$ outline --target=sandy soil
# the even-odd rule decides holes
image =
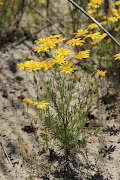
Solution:
[[[23,149],[23,145],[27,142],[29,145],[29,152],[37,152],[39,148],[37,143],[33,137],[34,131],[30,130],[30,133],[25,127],[30,125],[29,117],[27,115],[26,108],[23,112],[23,105],[19,97],[22,93],[25,97],[34,96],[34,92],[32,88],[29,83],[24,81],[25,77],[24,72],[17,69],[17,63],[19,63],[22,56],[23,60],[26,54],[30,54],[30,50],[33,49],[33,40],[31,39],[22,42],[20,38],[18,42],[9,43],[2,47],[0,53],[0,146],[0,179],[3,180],[13,180],[30,179],[30,174],[26,169],[27,160]],[[62,150],[57,152],[55,153],[51,152],[53,156],[54,162],[50,170],[47,171],[47,175],[43,177],[38,177],[34,179],[47,179],[54,180],[52,179],[81,180],[87,180],[85,179],[94,180],[120,180],[120,138],[119,134],[120,126],[120,111],[119,107],[120,103],[120,86],[115,87],[114,89],[112,88],[107,92],[106,88],[104,87],[107,83],[109,87],[109,82],[106,78],[101,82],[101,86],[98,91],[99,95],[99,99],[94,103],[92,115],[90,115],[90,123],[88,127],[86,127],[85,135],[87,139],[88,157],[92,163],[99,147],[105,145],[106,149],[106,157],[100,160],[99,164],[100,172],[96,172],[91,170],[86,169],[84,165],[82,156],[79,154],[77,158],[75,159],[71,156],[67,170],[64,167],[64,161],[59,153],[60,152],[62,155]],[[89,134],[87,130],[94,126],[96,130],[99,129],[98,133],[92,133],[93,135]],[[35,117],[35,113],[33,111],[29,111],[29,116],[31,117]],[[36,53],[32,58],[38,58]],[[17,107],[17,116],[15,109],[15,104]],[[42,36],[42,31],[38,36],[38,37]],[[7,153],[8,157],[5,157]]]

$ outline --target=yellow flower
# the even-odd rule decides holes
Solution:
[[[79,59],[88,58],[90,54],[89,53],[90,50],[85,50],[87,51],[81,51],[77,54],[79,55],[73,56],[77,59]]]
[[[104,71],[97,70],[97,74],[99,74],[101,76],[105,76],[106,71],[102,72]]]
[[[39,53],[43,51],[49,51],[48,48],[44,47],[35,47],[37,48],[33,50],[36,51]]]
[[[55,64],[51,61],[47,62],[44,64],[44,69],[46,72],[49,68],[52,69],[52,65]]]
[[[66,62],[70,63],[71,62],[69,58],[68,59],[67,57]]]
[[[27,61],[26,64],[26,68],[29,72],[39,70],[41,69],[38,62],[31,60],[32,61]]]
[[[81,29],[76,31],[78,32],[73,34],[76,34],[75,38],[77,38],[81,36],[85,36],[88,32],[88,30],[86,28],[85,30]]]
[[[72,62],[70,63],[67,62],[63,64],[59,67],[61,71],[61,72],[65,72],[65,74],[69,73],[70,75],[72,71],[73,73],[76,68],[72,68],[73,63]]]
[[[47,40],[47,38],[42,38],[35,40],[36,45],[38,43],[45,43]]]
[[[97,44],[95,43],[99,40],[97,39],[100,39],[100,32],[92,33],[91,31],[90,34],[89,34],[85,37],[89,37],[93,39],[92,40],[91,44]]]
[[[33,103],[32,98],[28,99],[27,99],[23,102],[28,105],[28,104],[32,104],[33,106],[34,102]]]
[[[21,69],[25,70],[25,64],[21,63],[16,65],[19,66],[19,71]]]
[[[55,63],[59,63],[57,64],[65,63],[65,61],[67,58],[63,56],[58,55],[57,57],[53,55],[54,59],[50,59]]]
[[[118,21],[118,18],[116,17],[110,16],[112,17],[108,17],[108,20],[112,22],[113,22],[113,23]]]
[[[55,50],[55,54],[56,53],[62,56],[65,55],[63,56],[70,54],[71,54],[72,51],[70,51],[66,49],[65,50],[62,46],[61,48]]]
[[[90,9],[91,10],[86,11],[91,15],[95,12],[94,11]]]
[[[45,61],[41,61],[43,62],[39,62],[38,65],[40,68],[41,69],[45,69],[46,65],[47,62]]]
[[[59,38],[61,38],[61,34],[56,34],[58,35],[53,35],[49,36],[50,39]]]
[[[47,48],[49,51],[49,49],[53,49],[55,45],[55,44],[52,40],[48,40],[48,41],[42,44],[41,43],[41,47]]]
[[[43,0],[39,0],[40,2],[40,3],[44,4],[46,2]]]
[[[37,105],[37,108],[41,108],[41,110],[44,106],[45,108],[47,104],[50,104],[46,102],[43,100],[40,102],[37,101],[33,103],[35,104],[33,105]]]
[[[3,5],[3,2],[0,2],[0,5]]]
[[[112,57],[115,57],[115,60],[119,59],[120,61],[120,53],[117,54]]]
[[[68,41],[67,44],[69,44],[73,46],[76,46],[74,45],[78,46],[82,46],[85,41],[83,40],[81,40],[81,38],[74,39],[73,37],[73,39]]]
[[[90,25],[89,24],[88,29],[93,29],[98,27],[98,25],[94,23]]]
[[[107,23],[107,21],[103,21],[99,23],[102,25],[105,26]]]
[[[119,27],[114,29],[114,31],[117,31],[117,33],[120,29],[120,25]]]
[[[120,1],[117,1],[113,4],[116,5],[120,5]]]
[[[56,39],[58,38],[53,38],[52,41],[56,44],[60,43],[58,42],[62,42],[67,39],[63,38],[60,38]]]
[[[100,35],[100,39],[104,39],[107,35],[106,33],[102,33],[104,34]]]
[[[87,5],[90,6],[93,8],[97,8],[101,5],[104,0],[90,0],[90,3]]]
[[[85,37],[92,37],[90,38],[98,37],[100,34],[100,32],[93,33],[91,32]]]
[[[107,41],[108,45],[109,44],[111,43],[111,39],[109,38]]]
[[[120,7],[117,9],[115,9],[114,14],[119,20],[120,18]]]

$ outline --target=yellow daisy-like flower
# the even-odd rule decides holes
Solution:
[[[58,38],[53,38],[52,41],[56,44],[60,43],[58,42],[62,42],[67,39],[63,38],[60,38],[56,39]]]
[[[45,69],[46,65],[47,62],[45,61],[41,61],[43,62],[39,62],[38,64],[40,68],[41,69]]]
[[[47,62],[46,61],[44,68],[45,71],[49,70],[47,69],[52,69],[52,65],[53,65],[55,64],[51,61]]]
[[[98,25],[94,23],[90,25],[89,24],[88,29],[94,29],[98,27]]]
[[[119,59],[120,61],[120,53],[117,54],[112,57],[115,57],[115,60]]]
[[[90,9],[87,11],[91,16],[93,14],[94,12],[94,11]]]
[[[110,16],[112,17],[108,17],[108,20],[112,22],[113,22],[113,23],[118,21],[118,18],[116,17]]]
[[[87,51],[81,51],[77,54],[79,55],[73,56],[77,59],[81,59],[80,60],[84,58],[88,58],[90,54],[89,53],[90,50],[85,50]]]
[[[32,98],[24,100],[24,103],[28,105],[28,104],[32,104],[33,106],[34,102],[32,100]]]
[[[51,40],[50,40],[46,42],[42,44],[41,43],[41,47],[47,48],[49,51],[49,49],[53,49],[55,45],[55,43]]]
[[[100,36],[97,37],[97,36],[93,37],[92,36],[92,40],[91,44],[95,45],[100,38]]]
[[[38,62],[31,60],[32,61],[27,61],[26,64],[26,68],[29,72],[39,70],[41,69]]]
[[[95,37],[96,37],[100,35],[100,32],[93,33],[91,32],[85,37],[92,37],[90,38]]]
[[[117,1],[113,4],[116,5],[120,5],[120,1]]]
[[[55,63],[61,64],[66,62],[64,61],[68,58],[63,56],[58,55],[57,57],[53,55],[54,59],[50,59]]]
[[[71,45],[74,46],[76,45],[77,46],[82,46],[85,41],[83,40],[81,40],[81,38],[74,39],[74,38],[70,40],[66,43]]]
[[[75,38],[77,38],[81,36],[85,36],[88,32],[88,29],[82,30],[84,29],[77,30],[77,33],[73,33],[76,34]]]
[[[21,69],[25,70],[25,64],[21,63],[16,65],[19,66],[19,71]]]
[[[95,43],[99,40],[97,39],[100,39],[100,32],[92,33],[91,31],[90,34],[87,35],[86,38],[89,37],[92,39],[91,45],[92,44],[97,44]]]
[[[100,39],[104,39],[107,35],[106,33],[102,33],[104,34],[100,35]]]
[[[0,5],[3,5],[3,2],[0,2]]]
[[[97,74],[99,74],[101,76],[105,76],[106,71],[103,71],[97,70]]]
[[[104,0],[90,0],[90,3],[87,5],[90,6],[93,8],[97,8],[101,5]]]
[[[35,40],[36,45],[38,43],[45,43],[47,40],[47,38],[42,38]]]
[[[119,19],[120,19],[120,6],[119,9],[115,9],[114,15]]]
[[[34,101],[34,105],[37,105],[37,108],[43,109],[41,108],[46,107],[47,104],[50,104],[48,103],[43,100],[40,102],[36,101],[35,103]]]
[[[42,47],[35,47],[37,48],[33,50],[36,51],[39,53],[41,53],[43,51],[49,51],[48,48]]]
[[[117,31],[117,33],[120,29],[120,25],[119,27],[114,29],[114,31]]]
[[[99,23],[102,25],[105,26],[107,23],[107,21],[103,21]]]
[[[65,56],[69,54],[71,54],[72,51],[70,51],[66,49],[65,50],[62,46],[61,48],[55,50],[55,54],[56,53],[62,56],[64,55]]]
[[[65,74],[69,74],[67,73],[71,74],[72,71],[73,73],[76,68],[72,68],[72,65],[75,63],[70,62],[72,63],[65,62],[67,63],[62,64],[59,68],[60,68],[61,72],[65,72]]]
[[[44,4],[46,2],[43,0],[39,0],[41,4]]]
[[[59,38],[61,38],[61,34],[56,34],[58,35],[53,35],[49,36],[50,39]]]
[[[109,38],[107,41],[108,45],[109,44],[111,43],[111,39]]]

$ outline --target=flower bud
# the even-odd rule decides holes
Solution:
[[[91,108],[93,104],[92,101],[89,105],[90,109]]]
[[[74,75],[73,80],[74,84],[77,80],[77,75]]]
[[[34,123],[37,124],[37,118],[34,118]]]
[[[24,147],[26,154],[28,153],[28,144],[25,144]]]
[[[47,96],[47,92],[45,90],[44,95],[45,98]]]
[[[43,63],[43,57],[41,55],[39,58],[41,63],[42,61]]]
[[[81,110],[80,106],[77,110],[79,113]]]

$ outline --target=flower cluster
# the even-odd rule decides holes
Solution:
[[[101,25],[105,26],[109,23],[107,22],[115,23],[119,22],[120,16],[120,1],[116,1],[115,3],[111,4],[108,5],[109,9],[106,10],[107,14],[107,17],[106,15],[102,17],[103,14],[99,11],[101,11],[100,5],[101,6],[104,0],[90,0],[90,2],[88,4],[86,9],[87,11],[91,16],[99,21]],[[93,29],[97,28],[97,25],[93,23],[93,24],[88,26],[88,29]],[[119,30],[119,27],[117,27],[118,29],[115,28],[114,30],[117,31]]]
[[[91,8],[97,8],[101,5],[104,0],[90,0],[90,3],[87,5]]]
[[[45,100],[39,101],[35,101],[37,102],[32,101],[32,98],[28,99],[27,99],[23,102],[28,105],[30,104],[31,105],[37,105],[37,108],[43,109],[41,108],[46,107],[47,103],[48,104],[50,103],[43,101]]]
[[[105,76],[106,71],[101,71],[103,70],[99,71],[101,70],[97,70],[97,74],[101,76]]]
[[[91,50],[87,50],[85,51],[79,51],[78,55],[74,56],[76,59],[80,59],[80,60],[85,58],[89,58],[89,51]]]
[[[35,41],[36,44],[40,43],[39,44],[41,45],[34,50],[37,51],[39,53],[43,51],[49,51],[50,49],[54,49],[55,46],[56,48],[59,42],[63,42],[65,39],[66,38],[61,38],[61,37],[60,33],[59,35],[52,35],[48,37],[44,38],[41,38]]]

